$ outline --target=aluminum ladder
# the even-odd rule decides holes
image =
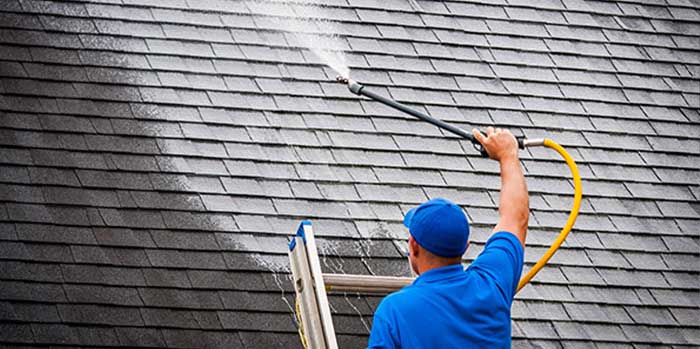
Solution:
[[[303,337],[309,349],[337,349],[338,347],[331,315],[327,292],[353,292],[379,294],[386,294],[396,291],[413,282],[414,278],[402,277],[338,274],[326,274],[322,273],[311,221],[302,221],[295,235],[289,244],[289,255],[294,287],[298,303],[297,310],[303,326]]]

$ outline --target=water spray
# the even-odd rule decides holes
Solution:
[[[551,258],[564,241],[573,227],[579,212],[582,198],[582,187],[580,175],[576,163],[564,148],[552,140],[548,139],[527,139],[523,137],[516,137],[520,149],[524,149],[525,147],[544,146],[555,150],[563,157],[570,169],[572,174],[574,185],[574,202],[567,221],[565,225],[558,236],[550,247],[540,259],[520,281],[517,290],[522,289],[542,268]],[[471,133],[438,119],[413,109],[405,105],[375,93],[361,84],[345,76],[338,76],[336,79],[339,83],[346,84],[351,92],[359,96],[364,96],[422,120],[471,141],[475,148],[483,156],[487,157],[488,155],[483,147]]]

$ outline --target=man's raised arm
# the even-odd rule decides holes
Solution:
[[[529,216],[529,207],[528,192],[524,176],[519,162],[517,141],[510,131],[497,128],[487,127],[485,136],[479,131],[475,129],[473,133],[476,138],[484,147],[492,159],[499,161],[501,174],[501,187],[499,203],[499,220],[493,232],[505,231],[510,232],[517,236],[524,249]]]

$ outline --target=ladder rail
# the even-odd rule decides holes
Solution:
[[[327,348],[319,311],[319,306],[317,302],[307,256],[306,247],[303,242],[303,238],[296,236],[294,244],[295,248],[290,249],[289,254],[294,286],[297,296],[299,316],[301,319],[299,326],[303,326],[303,334],[308,347],[314,349],[323,349]]]
[[[303,222],[302,227],[306,241],[306,250],[309,262],[310,269],[318,304],[320,317],[324,335],[328,349],[338,349],[337,341],[331,315],[329,302],[327,296],[323,278],[313,230],[310,222]]]

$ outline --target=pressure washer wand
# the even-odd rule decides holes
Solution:
[[[339,76],[337,81],[348,85],[350,91],[357,95],[365,96],[393,108],[403,112],[460,136],[472,142],[476,150],[484,157],[488,157],[487,153],[483,147],[475,137],[469,132],[455,126],[416,110],[412,109],[405,105],[380,95],[366,88],[362,85],[353,80]],[[521,137],[517,137],[519,148],[524,149],[526,143],[525,139]]]

